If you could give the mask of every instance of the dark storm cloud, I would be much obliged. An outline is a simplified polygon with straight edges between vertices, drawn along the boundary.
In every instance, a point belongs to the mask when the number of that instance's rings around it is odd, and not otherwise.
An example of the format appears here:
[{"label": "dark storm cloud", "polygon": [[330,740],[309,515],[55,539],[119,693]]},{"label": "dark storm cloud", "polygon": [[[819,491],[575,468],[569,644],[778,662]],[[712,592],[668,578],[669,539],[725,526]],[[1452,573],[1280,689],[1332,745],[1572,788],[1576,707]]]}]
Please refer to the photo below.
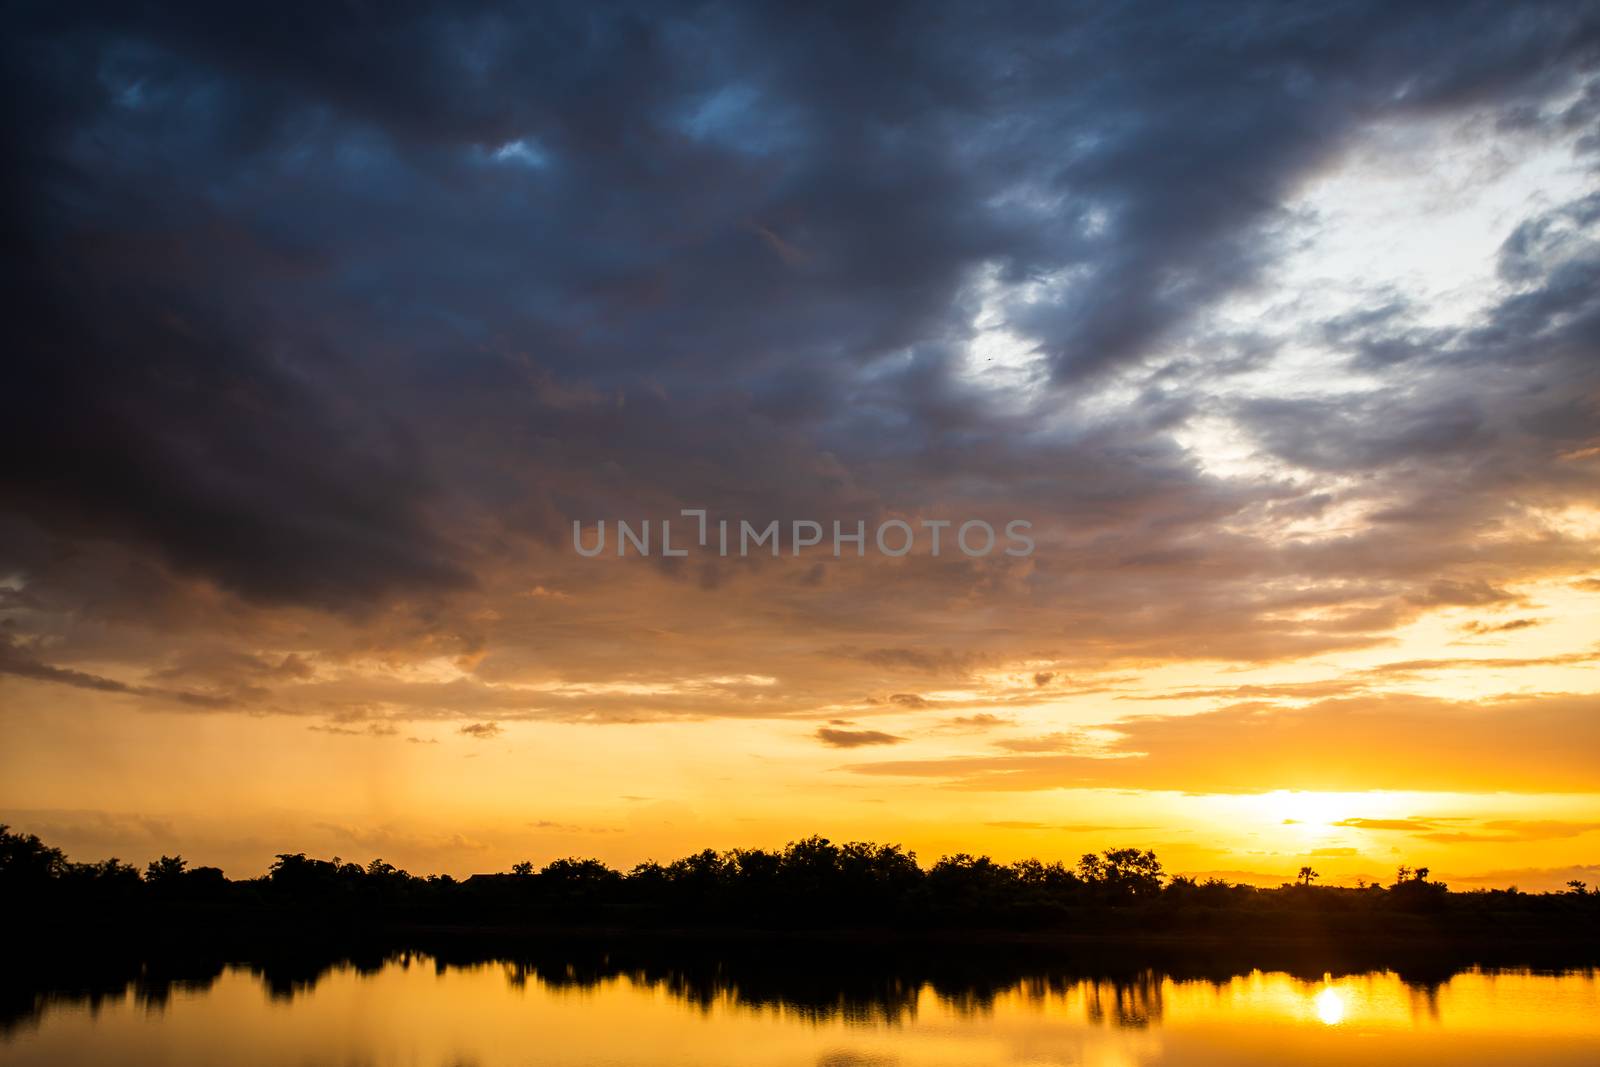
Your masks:
[{"label": "dark storm cloud", "polygon": [[[908,688],[1027,656],[1041,664],[1168,656],[1260,660],[1370,645],[1429,607],[1506,602],[1506,576],[1528,567],[1592,572],[1593,548],[1561,541],[1468,543],[1508,502],[1557,503],[1594,487],[1582,464],[1557,462],[1593,435],[1594,203],[1553,206],[1514,229],[1497,263],[1508,290],[1484,323],[1425,325],[1401,293],[1375,312],[1305,326],[1308,339],[1398,387],[1353,400],[1270,396],[1216,404],[1278,460],[1387,494],[1371,528],[1321,542],[1280,544],[1248,532],[1328,515],[1364,491],[1210,476],[1172,435],[1208,407],[1201,384],[1268,365],[1277,342],[1240,328],[1184,353],[1164,350],[1217,301],[1260,280],[1289,244],[1287,200],[1366,123],[1482,107],[1507,127],[1574,132],[1592,109],[1598,21],[1593,5],[1019,5],[723,6],[719,5],[281,4],[259,14],[181,5],[34,7],[13,16],[4,47],[8,347],[0,425],[0,581],[21,572],[34,626],[63,636],[30,677],[112,658],[106,635],[63,619],[150,616],[153,628],[220,622],[186,581],[212,582],[256,605],[321,608],[373,623],[360,636],[227,615],[208,662],[177,662],[146,641],[123,655],[237,695],[297,680],[266,669],[298,647],[342,656],[450,657],[490,683],[556,675],[661,684],[686,672],[782,674],[782,696],[531,694],[476,685],[391,682],[380,697],[397,708],[624,720],[670,714],[786,714]],[[909,559],[884,570],[752,560],[622,571],[527,559],[563,549],[571,518],[673,516],[684,505],[726,516],[869,519],[931,508],[1051,520],[1058,549],[1026,563]],[[1029,389],[1001,403],[965,362],[988,283],[997,315],[1038,358]],[[1120,374],[1138,400],[1108,414],[1073,407]],[[360,701],[359,686],[307,681],[313,704]],[[413,618],[382,614],[393,599],[412,602]],[[628,623],[657,640],[617,643]]]}]

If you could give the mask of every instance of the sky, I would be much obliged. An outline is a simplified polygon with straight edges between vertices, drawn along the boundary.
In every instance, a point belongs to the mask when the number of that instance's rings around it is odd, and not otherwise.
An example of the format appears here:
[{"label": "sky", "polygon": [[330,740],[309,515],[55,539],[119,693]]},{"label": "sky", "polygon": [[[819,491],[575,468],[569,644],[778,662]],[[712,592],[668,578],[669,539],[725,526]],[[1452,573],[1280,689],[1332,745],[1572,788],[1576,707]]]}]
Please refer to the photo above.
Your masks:
[{"label": "sky", "polygon": [[[1072,861],[1092,848],[1155,847],[1168,870],[1273,885],[1311,864],[1333,885],[1423,865],[1458,889],[1600,879],[1600,4],[1552,3],[569,4],[278,4],[260,13],[173,4],[13,5],[1,48],[7,342],[0,369],[0,819],[88,859],[177,853],[243,878],[290,850],[462,875],[577,854],[624,866],[710,847],[773,847],[806,835],[903,843],[926,862],[957,851]],[[784,531],[780,553],[718,554],[683,510]],[[790,549],[794,521],[867,530],[865,547]],[[992,553],[952,551],[950,537],[976,519],[1002,532]],[[654,552],[615,554],[618,520],[655,527]],[[879,550],[873,532],[897,520],[919,535],[906,555]],[[576,551],[573,524],[613,535],[599,556]],[[1012,521],[1025,522],[1032,551],[1004,552]],[[924,523],[952,522],[936,557]]]}]

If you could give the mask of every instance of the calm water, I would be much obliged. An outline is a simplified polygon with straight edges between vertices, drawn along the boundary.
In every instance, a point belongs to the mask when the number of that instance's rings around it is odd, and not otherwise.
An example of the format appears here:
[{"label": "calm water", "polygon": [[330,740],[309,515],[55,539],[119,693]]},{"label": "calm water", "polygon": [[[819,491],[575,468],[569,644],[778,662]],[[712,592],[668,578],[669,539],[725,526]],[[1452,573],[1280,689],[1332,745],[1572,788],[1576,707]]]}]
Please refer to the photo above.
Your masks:
[{"label": "calm water", "polygon": [[342,1065],[427,1067],[513,1065],[895,1065],[1080,1064],[1089,1067],[1160,1064],[1207,1065],[1585,1065],[1600,1064],[1600,990],[1593,972],[1545,974],[1464,972],[1441,981],[1409,982],[1389,972],[1313,979],[1257,971],[1219,980],[1177,980],[1153,971],[1113,980],[1041,976],[967,989],[894,981],[833,997],[814,981],[795,997],[741,988],[734,976],[700,984],[669,973],[575,976],[509,963],[443,964],[412,954],[357,968],[346,964],[290,978],[243,967],[223,967],[199,979],[117,982],[90,997],[81,992],[35,996],[0,1027],[0,1064]]}]

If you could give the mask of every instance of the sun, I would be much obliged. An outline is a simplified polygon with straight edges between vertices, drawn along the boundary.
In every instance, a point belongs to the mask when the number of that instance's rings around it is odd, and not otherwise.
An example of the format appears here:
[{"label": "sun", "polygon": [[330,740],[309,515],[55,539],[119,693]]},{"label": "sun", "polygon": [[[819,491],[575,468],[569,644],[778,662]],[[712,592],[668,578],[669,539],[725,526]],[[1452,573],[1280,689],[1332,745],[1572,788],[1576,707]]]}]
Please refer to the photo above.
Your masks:
[{"label": "sun", "polygon": [[1282,790],[1278,790],[1255,797],[1255,806],[1267,816],[1281,822],[1298,824],[1313,828],[1327,828],[1359,812],[1371,811],[1372,805],[1371,794]]}]

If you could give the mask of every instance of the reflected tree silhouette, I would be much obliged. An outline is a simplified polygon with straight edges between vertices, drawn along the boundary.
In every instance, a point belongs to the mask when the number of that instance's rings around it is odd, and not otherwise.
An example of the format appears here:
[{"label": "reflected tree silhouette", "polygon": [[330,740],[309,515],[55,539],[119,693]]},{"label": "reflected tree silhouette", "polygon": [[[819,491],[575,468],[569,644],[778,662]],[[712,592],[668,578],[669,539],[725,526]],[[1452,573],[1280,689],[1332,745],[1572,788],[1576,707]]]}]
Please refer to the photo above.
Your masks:
[{"label": "reflected tree silhouette", "polygon": [[[957,1018],[990,1016],[1001,996],[1015,996],[1035,1004],[1081,1004],[1086,1021],[1117,1028],[1146,1029],[1163,1020],[1167,984],[1202,983],[1218,991],[1260,969],[1261,959],[1217,953],[1201,959],[1177,949],[1135,961],[1124,946],[1076,953],[1073,963],[1062,963],[1059,952],[1017,945],[905,946],[841,958],[851,946],[799,940],[765,944],[657,939],[529,943],[510,949],[477,939],[439,933],[402,947],[369,942],[338,951],[288,945],[237,957],[176,949],[168,955],[119,957],[96,966],[65,958],[6,976],[0,1000],[0,1040],[28,1027],[57,1009],[97,1010],[130,1000],[146,1012],[161,1013],[177,993],[204,993],[231,970],[251,976],[270,999],[285,1003],[310,994],[334,973],[375,975],[387,968],[428,967],[439,975],[493,966],[512,989],[589,990],[620,982],[662,993],[706,1015],[719,1010],[748,1011],[819,1024],[837,1020],[864,1025],[895,1025],[915,1019],[920,1000],[929,994]],[[1440,986],[1469,966],[1416,965],[1409,974],[1397,971],[1417,1010],[1437,1015]],[[1286,956],[1266,962],[1272,970],[1286,971],[1309,985],[1343,974],[1370,972],[1371,960],[1352,960],[1349,969],[1324,972],[1320,963]]]},{"label": "reflected tree silhouette", "polygon": [[1163,1011],[1163,997],[1164,977],[1152,971],[1143,971],[1126,978],[1082,983],[1087,1016],[1093,1022],[1110,1024],[1127,1029],[1144,1029],[1161,1019]]}]

